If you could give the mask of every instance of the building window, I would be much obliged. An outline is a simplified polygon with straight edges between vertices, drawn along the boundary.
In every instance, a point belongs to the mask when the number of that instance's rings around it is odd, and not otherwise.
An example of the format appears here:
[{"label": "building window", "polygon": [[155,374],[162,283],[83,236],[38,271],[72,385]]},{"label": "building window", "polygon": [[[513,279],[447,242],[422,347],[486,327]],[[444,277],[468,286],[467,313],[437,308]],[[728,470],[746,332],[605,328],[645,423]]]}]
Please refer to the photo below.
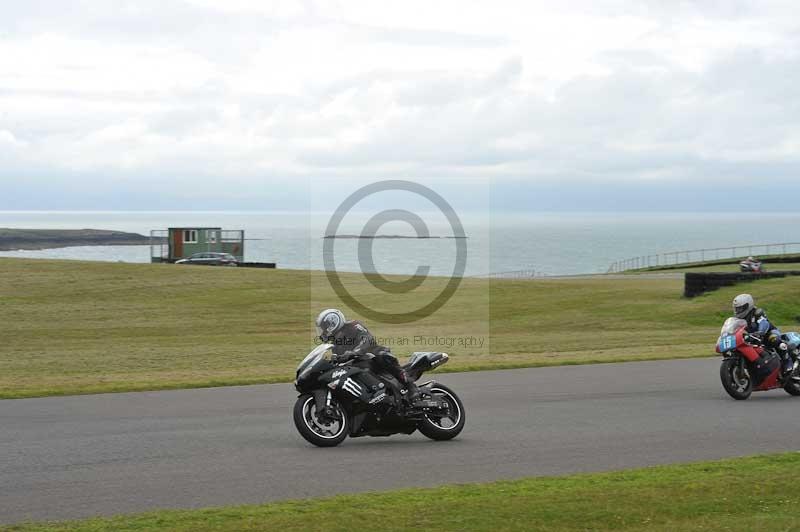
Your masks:
[{"label": "building window", "polygon": [[213,230],[211,230],[207,232],[207,242],[211,244],[216,244],[217,242],[217,231]]},{"label": "building window", "polygon": [[197,230],[184,230],[183,233],[183,242],[186,243],[197,243]]}]

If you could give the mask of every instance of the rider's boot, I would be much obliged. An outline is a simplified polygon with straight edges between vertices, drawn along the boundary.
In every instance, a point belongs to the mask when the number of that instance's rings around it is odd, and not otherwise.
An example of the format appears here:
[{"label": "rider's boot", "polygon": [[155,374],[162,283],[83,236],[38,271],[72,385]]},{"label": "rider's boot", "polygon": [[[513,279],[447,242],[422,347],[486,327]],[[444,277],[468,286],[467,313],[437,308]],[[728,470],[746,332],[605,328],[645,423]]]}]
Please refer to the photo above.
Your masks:
[{"label": "rider's boot", "polygon": [[414,381],[408,377],[405,371],[402,371],[400,380],[406,389],[404,397],[409,405],[413,405],[420,397],[420,392],[418,387]]},{"label": "rider's boot", "polygon": [[406,385],[406,389],[407,391],[405,397],[409,404],[413,404],[420,399],[420,392],[418,387],[415,382],[407,382]]},{"label": "rider's boot", "polygon": [[783,378],[787,378],[792,374],[794,367],[794,361],[789,352],[787,344],[777,339],[773,340],[774,336],[769,338],[769,343],[775,342],[773,346],[775,351],[779,357],[781,362],[781,375]]},{"label": "rider's boot", "polygon": [[791,356],[787,354],[784,361],[783,370],[785,375],[789,376],[792,381],[800,382],[800,374],[798,374],[798,370],[795,370],[795,362]]},{"label": "rider's boot", "polygon": [[[788,349],[780,349],[780,352],[782,360],[782,372],[785,377],[791,377],[791,379],[796,381],[800,381],[800,376],[796,375],[797,374],[793,375],[794,371],[794,365],[795,363],[793,357],[789,354]],[[780,346],[782,348],[785,344]]]}]

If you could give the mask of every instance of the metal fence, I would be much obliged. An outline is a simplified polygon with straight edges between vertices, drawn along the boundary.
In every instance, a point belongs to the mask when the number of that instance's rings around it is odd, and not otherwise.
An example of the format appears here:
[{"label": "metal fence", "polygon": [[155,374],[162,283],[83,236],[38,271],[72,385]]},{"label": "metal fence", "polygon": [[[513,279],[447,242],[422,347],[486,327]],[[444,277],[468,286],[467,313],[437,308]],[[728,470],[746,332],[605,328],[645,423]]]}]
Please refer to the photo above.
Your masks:
[{"label": "metal fence", "polygon": [[163,262],[169,260],[169,244],[168,240],[169,234],[168,230],[151,230],[150,235],[151,262]]},{"label": "metal fence", "polygon": [[517,270],[513,271],[497,272],[474,276],[479,278],[502,279],[527,279],[547,276],[543,273],[530,269],[528,270]]},{"label": "metal fence", "polygon": [[786,255],[796,253],[800,254],[800,243],[778,243],[774,244],[741,245],[737,246],[680,251],[633,257],[612,263],[608,269],[608,273],[618,273],[623,271],[647,268],[675,266],[741,258],[748,256]]}]

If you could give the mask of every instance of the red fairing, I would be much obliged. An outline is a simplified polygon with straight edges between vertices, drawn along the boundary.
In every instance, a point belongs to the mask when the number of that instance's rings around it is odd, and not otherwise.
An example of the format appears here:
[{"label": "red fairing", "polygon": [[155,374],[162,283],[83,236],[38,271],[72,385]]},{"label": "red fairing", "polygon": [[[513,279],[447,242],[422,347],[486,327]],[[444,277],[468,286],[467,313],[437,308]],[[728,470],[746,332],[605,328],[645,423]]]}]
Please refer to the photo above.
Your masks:
[{"label": "red fairing", "polygon": [[764,382],[755,389],[758,391],[764,391],[774,389],[780,387],[780,383],[778,381],[780,370],[779,368],[773,371],[764,381]]},{"label": "red fairing", "polygon": [[748,344],[744,341],[744,336],[746,328],[742,326],[736,333],[736,338],[737,350],[751,362],[757,361],[763,351],[763,349],[759,347],[755,347]]}]

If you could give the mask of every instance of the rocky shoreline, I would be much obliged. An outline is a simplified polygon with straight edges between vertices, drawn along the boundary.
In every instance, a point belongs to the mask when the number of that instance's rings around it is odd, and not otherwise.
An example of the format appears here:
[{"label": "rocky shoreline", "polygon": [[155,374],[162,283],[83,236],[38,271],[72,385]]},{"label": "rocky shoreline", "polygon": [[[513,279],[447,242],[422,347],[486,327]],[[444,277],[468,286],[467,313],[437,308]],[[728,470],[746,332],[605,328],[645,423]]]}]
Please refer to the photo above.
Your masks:
[{"label": "rocky shoreline", "polygon": [[0,228],[0,251],[27,250],[38,250],[78,246],[143,245],[150,244],[150,238],[141,234],[118,231],[90,229],[66,230],[31,229],[22,229]]}]

